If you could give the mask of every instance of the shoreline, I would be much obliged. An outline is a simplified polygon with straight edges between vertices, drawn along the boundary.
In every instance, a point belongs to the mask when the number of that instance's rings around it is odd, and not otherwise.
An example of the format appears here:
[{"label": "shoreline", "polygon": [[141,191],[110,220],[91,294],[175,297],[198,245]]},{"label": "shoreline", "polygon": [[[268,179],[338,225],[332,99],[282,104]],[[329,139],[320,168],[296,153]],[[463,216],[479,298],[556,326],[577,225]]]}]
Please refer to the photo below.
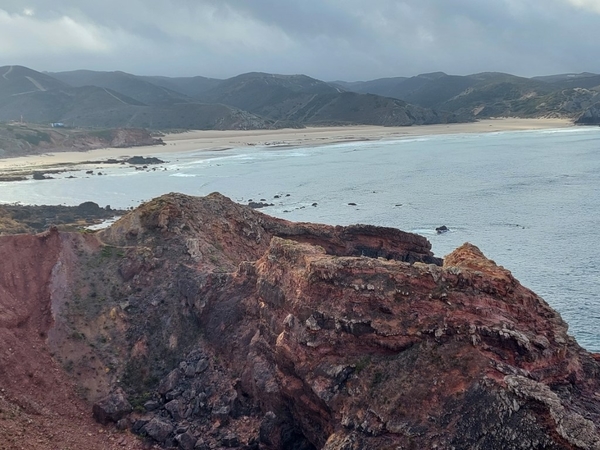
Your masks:
[{"label": "shoreline", "polygon": [[567,128],[576,126],[568,119],[536,119],[498,118],[469,123],[426,125],[419,125],[407,127],[390,127],[363,125],[328,127],[311,127],[300,129],[256,130],[228,130],[224,131],[202,130],[164,135],[163,140],[166,145],[132,147],[128,148],[107,148],[78,152],[61,152],[0,159],[0,175],[15,176],[41,169],[49,170],[56,169],[72,170],[75,165],[79,169],[87,165],[101,166],[103,160],[114,159],[122,159],[133,156],[150,156],[186,153],[196,151],[223,151],[235,148],[270,147],[275,148],[290,148],[319,146],[342,143],[387,140],[398,140],[408,137],[466,133],[470,134]]}]

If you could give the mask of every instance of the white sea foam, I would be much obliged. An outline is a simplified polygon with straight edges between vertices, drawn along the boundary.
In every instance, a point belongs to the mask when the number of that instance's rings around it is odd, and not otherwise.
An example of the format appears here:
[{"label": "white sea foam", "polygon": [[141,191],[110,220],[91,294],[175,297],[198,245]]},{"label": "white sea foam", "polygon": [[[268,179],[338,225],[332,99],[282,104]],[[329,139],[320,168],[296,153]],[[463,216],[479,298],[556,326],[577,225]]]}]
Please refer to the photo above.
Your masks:
[{"label": "white sea foam", "polygon": [[177,177],[186,178],[197,177],[197,175],[195,174],[183,173],[179,173],[179,172],[177,173],[172,173],[168,176],[173,177]]}]

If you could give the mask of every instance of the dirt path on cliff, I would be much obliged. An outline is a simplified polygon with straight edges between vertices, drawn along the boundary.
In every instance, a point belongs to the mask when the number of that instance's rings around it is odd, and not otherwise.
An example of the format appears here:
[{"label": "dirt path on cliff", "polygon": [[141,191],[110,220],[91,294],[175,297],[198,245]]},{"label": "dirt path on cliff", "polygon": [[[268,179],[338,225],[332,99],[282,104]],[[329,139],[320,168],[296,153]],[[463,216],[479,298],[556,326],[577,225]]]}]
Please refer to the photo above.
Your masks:
[{"label": "dirt path on cliff", "polygon": [[10,66],[8,70],[3,74],[3,78],[5,79],[9,79],[8,78],[7,76],[12,72],[13,68],[13,66]]}]

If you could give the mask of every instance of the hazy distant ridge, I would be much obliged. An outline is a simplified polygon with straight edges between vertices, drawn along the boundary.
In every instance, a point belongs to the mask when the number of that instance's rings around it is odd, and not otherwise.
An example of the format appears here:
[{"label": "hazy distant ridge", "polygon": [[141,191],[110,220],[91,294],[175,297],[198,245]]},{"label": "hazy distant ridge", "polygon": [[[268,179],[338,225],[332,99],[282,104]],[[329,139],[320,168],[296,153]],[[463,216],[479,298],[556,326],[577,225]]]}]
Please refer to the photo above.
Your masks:
[{"label": "hazy distant ridge", "polygon": [[407,78],[390,78],[360,82],[334,82],[334,84],[355,92],[391,96],[419,106],[448,111],[459,115],[472,114],[477,118],[485,118],[501,116],[530,117],[568,117],[576,120],[588,111],[590,107],[600,100],[600,75],[591,73],[573,74],[564,74],[526,78],[503,73],[492,72],[461,76],[448,75],[442,72],[438,72]]},{"label": "hazy distant ridge", "polygon": [[590,73],[557,75],[525,78],[502,73],[483,73],[465,76],[457,76],[436,72],[408,78],[399,77],[357,82],[338,81],[329,83],[303,75],[281,75],[255,72],[243,74],[224,80],[201,77],[184,77],[138,76],[122,72],[102,72],[83,70],[55,73],[42,73],[20,66],[0,66],[0,121],[22,120],[39,123],[64,122],[72,126],[115,127],[140,127],[154,129],[251,129],[329,125],[361,124],[395,126],[471,121],[475,119],[503,116],[528,117],[566,117],[596,124],[600,90],[600,75]]}]

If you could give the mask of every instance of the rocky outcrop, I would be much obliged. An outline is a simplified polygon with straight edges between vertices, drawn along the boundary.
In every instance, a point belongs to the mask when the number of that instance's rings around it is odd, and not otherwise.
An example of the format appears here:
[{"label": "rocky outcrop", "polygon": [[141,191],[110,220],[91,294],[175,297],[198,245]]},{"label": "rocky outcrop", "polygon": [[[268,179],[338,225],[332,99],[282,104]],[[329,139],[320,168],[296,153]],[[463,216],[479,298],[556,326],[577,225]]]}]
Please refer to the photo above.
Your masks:
[{"label": "rocky outcrop", "polygon": [[11,205],[0,205],[0,235],[10,234],[44,232],[50,225],[55,225],[63,229],[75,229],[100,223],[106,220],[125,213],[123,210],[113,210],[109,205],[102,207],[93,202],[85,202],[77,206]]},{"label": "rocky outcrop", "polygon": [[[509,271],[489,260],[474,246],[467,243],[442,260],[434,257],[425,238],[396,230],[369,226],[337,227],[283,221],[234,203],[217,193],[200,199],[171,193],[138,208],[73,252],[71,282],[63,284],[70,300],[57,313],[51,345],[57,359],[64,357],[61,348],[68,347],[74,381],[89,388],[89,398],[99,399],[121,386],[135,412],[118,422],[153,443],[175,448],[316,449],[340,450],[372,448],[539,449],[600,449],[600,363],[567,335],[567,325],[541,298],[519,284]],[[70,332],[57,336],[60,327],[69,327]]]},{"label": "rocky outcrop", "polygon": [[575,123],[579,125],[600,125],[600,103],[595,103],[595,104],[586,109],[582,115],[577,119]]},{"label": "rocky outcrop", "polygon": [[[367,226],[333,227],[310,224],[295,224],[265,216],[214,194],[201,200],[172,194],[143,206],[104,232],[103,239],[114,245],[154,247],[161,242],[161,256],[155,255],[155,266],[171,252],[184,256],[178,263],[188,267],[169,284],[178,286],[178,297],[203,337],[190,344],[154,391],[142,422],[157,419],[171,424],[174,430],[162,442],[170,446],[186,433],[202,445],[220,446],[233,435],[245,447],[278,448],[446,448],[593,448],[598,445],[598,363],[567,335],[567,325],[543,300],[519,284],[509,272],[485,258],[476,247],[466,244],[442,261],[431,256],[429,245],[423,238],[395,230]],[[127,278],[146,295],[165,288],[150,275],[157,270],[137,258],[137,273]]]},{"label": "rocky outcrop", "polygon": [[3,151],[1,156],[9,157],[60,151],[84,151],[108,147],[125,148],[144,146],[165,145],[162,139],[155,137],[147,130],[140,128],[118,128],[97,130],[93,131],[73,128],[51,128],[51,126],[14,124],[4,126],[0,125],[0,147]]}]

